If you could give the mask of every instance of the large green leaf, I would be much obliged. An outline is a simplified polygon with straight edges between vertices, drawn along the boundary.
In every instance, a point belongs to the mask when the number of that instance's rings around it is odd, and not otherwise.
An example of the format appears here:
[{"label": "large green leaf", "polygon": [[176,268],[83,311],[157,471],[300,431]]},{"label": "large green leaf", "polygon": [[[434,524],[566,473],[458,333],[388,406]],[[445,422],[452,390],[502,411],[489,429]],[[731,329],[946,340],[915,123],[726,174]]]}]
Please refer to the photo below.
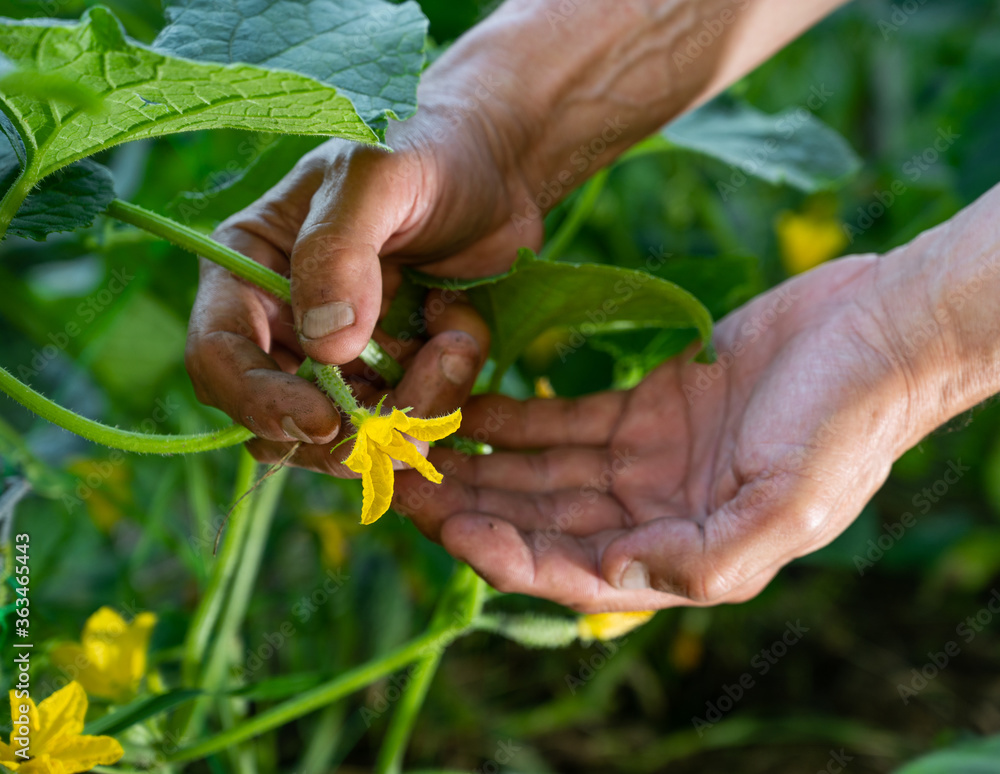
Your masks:
[{"label": "large green leaf", "polygon": [[70,163],[121,142],[198,129],[227,128],[306,134],[333,135],[371,143],[377,138],[356,113],[349,99],[337,90],[301,74],[266,69],[250,65],[228,65],[194,62],[162,54],[126,38],[118,20],[104,7],[90,9],[79,23],[67,24],[50,20],[0,21],[0,51],[21,68],[54,75],[84,85],[101,97],[101,109],[97,113],[23,94],[0,94],[0,103],[27,145],[29,181],[37,180]]},{"label": "large green leaf", "polygon": [[458,282],[444,281],[415,272],[411,274],[421,285],[464,290],[490,327],[493,335],[493,356],[497,364],[495,375],[498,379],[524,349],[542,333],[553,328],[569,328],[581,342],[599,332],[648,328],[694,328],[706,344],[711,340],[712,315],[693,295],[677,285],[644,272],[605,265],[550,262],[538,259],[531,250],[523,248],[509,273],[486,279]]},{"label": "large green leaf", "polygon": [[169,23],[153,44],[157,50],[191,59],[224,63],[246,63],[302,73],[334,86],[352,100],[360,115],[372,125],[384,124],[386,114],[403,118],[415,112],[417,82],[423,66],[427,21],[416,2],[411,1],[396,5],[382,0],[176,0],[165,10]]},{"label": "large green leaf", "polygon": [[[114,188],[111,173],[104,167],[87,158],[57,172],[43,181],[24,202],[9,226],[7,233],[40,241],[44,240],[48,233],[73,230],[88,226],[107,206],[114,197]],[[15,131],[18,149],[4,137],[0,136],[0,197],[12,185],[20,173],[24,147]]]},{"label": "large green leaf", "polygon": [[757,177],[773,184],[786,184],[806,192],[812,192],[833,186],[860,169],[860,160],[843,137],[817,119],[805,107],[794,108],[770,116],[745,103],[724,95],[679,118],[664,128],[662,134],[674,145],[715,158],[732,167],[732,175],[719,181],[721,185],[741,186],[746,177]]},{"label": "large green leaf", "polygon": [[[757,259],[751,256],[719,256],[711,258],[686,257],[672,258],[657,271],[659,277],[675,283],[691,293],[706,306],[715,319],[721,318],[764,289]],[[593,337],[588,343],[596,349],[607,352],[615,358],[614,386],[618,388],[631,387],[664,361],[680,353],[698,336],[697,332],[691,329],[672,328],[663,330],[639,330],[608,333]]]},{"label": "large green leaf", "polygon": [[1000,768],[1000,735],[988,738],[947,750],[934,753],[921,758],[897,770],[895,774],[996,774]]}]

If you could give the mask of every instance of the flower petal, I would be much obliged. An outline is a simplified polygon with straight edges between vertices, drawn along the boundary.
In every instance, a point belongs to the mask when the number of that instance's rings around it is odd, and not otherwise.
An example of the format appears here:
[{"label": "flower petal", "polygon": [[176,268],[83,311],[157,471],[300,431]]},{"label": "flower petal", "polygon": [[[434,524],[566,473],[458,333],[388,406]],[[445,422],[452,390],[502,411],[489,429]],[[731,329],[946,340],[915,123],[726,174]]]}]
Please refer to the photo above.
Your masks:
[{"label": "flower petal", "polygon": [[0,740],[0,765],[13,771],[18,769],[20,762],[14,752],[14,748]]},{"label": "flower petal", "polygon": [[654,616],[655,611],[638,611],[636,612],[616,612],[584,615],[578,621],[579,637],[586,642],[594,639],[605,640],[615,639],[644,624]]},{"label": "flower petal", "polygon": [[350,454],[342,463],[357,474],[362,475],[370,471],[372,463],[371,458],[371,450],[368,435],[365,431],[360,429],[354,443],[354,446]]},{"label": "flower petal", "polygon": [[434,441],[439,440],[457,431],[461,423],[461,410],[456,411],[443,417],[431,418],[421,418],[404,415],[406,421],[397,423],[396,428],[417,440],[424,441]]},{"label": "flower petal", "polygon": [[139,684],[147,669],[147,657],[150,638],[157,621],[156,615],[150,611],[137,614],[121,639],[120,646],[122,657],[122,665],[125,681],[127,685],[129,697],[137,691]]},{"label": "flower petal", "polygon": [[391,442],[392,431],[407,419],[406,415],[397,409],[393,409],[391,414],[382,416],[374,416],[370,417],[364,421],[362,426],[370,439],[377,444],[385,444]]},{"label": "flower petal", "polygon": [[[12,689],[9,694],[12,722],[25,713],[28,717],[28,735],[33,748],[40,729],[41,723],[38,709],[33,701],[30,697],[21,699],[16,698],[16,691]],[[20,707],[23,705],[27,706],[27,710],[23,714]],[[11,741],[13,745],[13,733],[12,733]]]},{"label": "flower petal", "polygon": [[370,448],[368,455],[371,469],[362,474],[363,488],[363,501],[361,523],[367,525],[377,521],[390,507],[393,492],[394,480],[391,458],[369,442]]},{"label": "flower petal", "polygon": [[409,465],[433,483],[438,484],[443,480],[441,473],[423,456],[411,442],[396,433],[391,443],[380,447],[383,452],[393,458]]},{"label": "flower petal", "polygon": [[88,702],[86,694],[80,683],[73,681],[41,702],[38,708],[38,712],[40,728],[31,740],[33,751],[37,754],[48,751],[48,745],[62,735],[72,736],[82,733]]},{"label": "flower petal", "polygon": [[53,663],[67,675],[75,675],[76,681],[80,683],[88,695],[109,698],[115,698],[117,689],[111,684],[104,670],[95,665],[88,657],[83,647],[77,643],[61,643],[53,648],[50,655]]},{"label": "flower petal", "polygon": [[124,751],[120,743],[112,737],[106,736],[75,736],[62,739],[50,752],[50,755],[62,764],[64,771],[68,774],[74,774],[88,771],[96,765],[109,765],[115,763],[123,757]]},{"label": "flower petal", "polygon": [[18,770],[20,774],[65,774],[65,768],[57,761],[52,759],[50,755],[43,753],[40,757],[33,758],[22,764]]}]

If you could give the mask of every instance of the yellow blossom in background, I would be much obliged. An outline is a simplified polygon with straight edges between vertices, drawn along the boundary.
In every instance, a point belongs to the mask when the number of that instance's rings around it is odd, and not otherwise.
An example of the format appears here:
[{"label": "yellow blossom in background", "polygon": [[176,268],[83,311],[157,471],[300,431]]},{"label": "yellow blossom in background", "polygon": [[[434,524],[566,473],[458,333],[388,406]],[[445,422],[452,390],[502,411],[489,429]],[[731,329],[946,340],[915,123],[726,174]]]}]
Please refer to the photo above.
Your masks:
[{"label": "yellow blossom in background", "polygon": [[549,399],[557,397],[557,395],[548,377],[542,376],[535,379],[534,388],[535,386],[535,396],[539,398],[544,398]]},{"label": "yellow blossom in background", "polygon": [[353,450],[344,463],[348,468],[362,476],[363,487],[362,524],[371,524],[380,518],[390,507],[394,487],[393,460],[405,462],[434,484],[441,483],[443,477],[403,434],[415,440],[428,442],[442,439],[457,430],[461,422],[460,409],[444,417],[427,419],[411,418],[403,411],[394,408],[390,415],[380,415],[381,402],[374,412],[363,411],[352,413],[351,419],[358,431]]},{"label": "yellow blossom in background", "polygon": [[346,555],[347,545],[346,535],[339,518],[324,514],[309,514],[304,517],[305,524],[315,532],[320,546],[320,556],[322,564],[329,569],[336,569],[342,566]]},{"label": "yellow blossom in background", "polygon": [[80,643],[67,643],[56,646],[51,653],[53,662],[79,682],[88,694],[123,703],[134,698],[147,668],[147,651],[152,630],[157,620],[155,614],[149,612],[139,613],[130,625],[115,610],[103,606],[91,616],[85,624]]},{"label": "yellow blossom in background", "polygon": [[822,207],[815,207],[804,213],[784,212],[777,218],[776,231],[782,261],[789,274],[798,274],[809,270],[840,253],[846,245],[848,241],[842,225],[833,213]]},{"label": "yellow blossom in background", "polygon": [[78,477],[85,496],[79,494],[81,490],[77,490],[78,496],[83,496],[85,507],[92,522],[104,533],[109,533],[125,514],[127,505],[132,502],[129,466],[115,463],[107,459],[78,459],[68,466],[68,471]]},{"label": "yellow blossom in background", "polygon": [[647,622],[654,616],[655,611],[639,611],[635,612],[623,612],[592,614],[582,616],[578,620],[579,638],[584,641],[596,640],[608,640],[620,637]]},{"label": "yellow blossom in background", "polygon": [[[118,741],[108,736],[82,736],[88,703],[84,688],[75,680],[48,697],[37,707],[31,698],[16,698],[16,691],[10,690],[11,713],[14,726],[9,745],[0,741],[0,764],[20,774],[76,774],[87,771],[98,765],[110,765],[122,758],[125,753]],[[23,737],[28,740],[27,759],[22,757],[24,748],[20,741]]]}]

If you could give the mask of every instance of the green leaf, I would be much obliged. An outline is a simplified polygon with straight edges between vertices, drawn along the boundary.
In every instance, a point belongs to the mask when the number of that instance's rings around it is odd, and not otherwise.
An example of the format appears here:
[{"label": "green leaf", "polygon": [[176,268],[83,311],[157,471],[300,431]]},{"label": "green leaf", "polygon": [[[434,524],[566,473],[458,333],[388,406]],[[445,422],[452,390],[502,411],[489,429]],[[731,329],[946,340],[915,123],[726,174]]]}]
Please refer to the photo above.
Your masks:
[{"label": "green leaf", "polygon": [[44,180],[36,190],[27,198],[8,228],[8,234],[43,241],[49,233],[71,231],[89,226],[104,211],[115,196],[112,176],[107,168],[87,158],[60,170]]},{"label": "green leaf", "polygon": [[166,693],[139,698],[106,715],[92,721],[85,726],[83,733],[87,735],[115,735],[132,726],[201,695],[201,691],[189,689],[177,689]]},{"label": "green leaf", "polygon": [[493,357],[497,362],[495,381],[509,367],[523,350],[542,333],[553,328],[570,328],[581,340],[600,332],[649,328],[695,328],[705,344],[711,340],[712,315],[694,296],[677,285],[644,272],[605,265],[550,262],[538,259],[531,250],[522,249],[510,272],[495,277],[457,282],[437,279],[421,273],[410,272],[415,281],[428,286],[465,290],[471,302],[483,316],[493,334]]},{"label": "green leaf", "polygon": [[[657,275],[682,287],[704,304],[715,319],[720,319],[761,291],[764,287],[757,259],[750,256],[719,256],[710,258],[686,257],[671,258],[657,271]],[[664,361],[680,353],[697,337],[697,332],[691,329],[668,329],[664,330],[639,330],[609,333],[593,337],[589,342],[594,348],[608,353],[616,359],[614,384],[615,388],[627,388],[633,386]]]},{"label": "green leaf", "polygon": [[930,754],[898,769],[895,774],[996,774],[1000,757],[1000,736],[994,736],[951,749]]},{"label": "green leaf", "polygon": [[805,192],[812,192],[832,187],[860,169],[860,160],[843,137],[802,108],[792,109],[773,115],[766,114],[746,103],[724,95],[682,116],[663,129],[662,134],[675,146],[707,155],[733,167],[733,179],[719,181],[739,188],[742,173],[774,184],[786,184]]},{"label": "green leaf", "polygon": [[376,135],[361,121],[349,99],[332,88],[303,75],[246,65],[224,65],[193,62],[156,52],[126,37],[116,17],[100,5],[89,10],[78,24],[66,24],[52,20],[4,21],[0,26],[0,51],[19,66],[84,84],[102,98],[102,109],[98,116],[57,101],[42,100],[27,94],[0,94],[0,106],[21,134],[27,148],[29,180],[39,180],[66,165],[121,142],[199,129],[228,128],[303,134],[331,135],[372,143]]},{"label": "green leaf", "polygon": [[[114,188],[111,174],[105,167],[90,160],[82,160],[45,179],[27,198],[8,227],[7,233],[40,241],[52,232],[70,231],[89,226],[114,198]],[[12,126],[20,151],[4,138],[0,136],[0,192],[6,192],[18,177],[21,170],[20,155],[24,153],[24,147]]]},{"label": "green leaf", "polygon": [[417,3],[411,0],[398,5],[380,0],[310,0],[291,2],[284,0],[176,0],[165,10],[169,23],[153,44],[157,50],[196,60],[224,63],[239,62],[298,72],[334,86],[352,100],[362,118],[370,124],[383,126],[387,116],[407,117],[416,110],[416,87],[424,62],[424,49],[428,23]]}]

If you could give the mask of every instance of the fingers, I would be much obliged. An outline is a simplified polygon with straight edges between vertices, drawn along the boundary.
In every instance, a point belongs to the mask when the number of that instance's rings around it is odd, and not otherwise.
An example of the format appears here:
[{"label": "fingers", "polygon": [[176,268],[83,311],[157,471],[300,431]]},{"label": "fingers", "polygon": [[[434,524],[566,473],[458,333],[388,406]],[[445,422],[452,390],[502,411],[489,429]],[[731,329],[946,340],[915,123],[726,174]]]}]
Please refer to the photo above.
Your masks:
[{"label": "fingers", "polygon": [[581,498],[590,498],[593,492],[603,491],[615,477],[614,459],[608,450],[585,447],[557,447],[536,453],[520,453],[500,452],[479,456],[462,454],[446,449],[436,451],[436,460],[451,460],[455,478],[471,486],[491,488],[503,488],[513,491],[529,493],[575,488],[579,490]]},{"label": "fingers", "polygon": [[600,574],[611,585],[621,589],[654,589],[680,596],[701,604],[715,604],[756,577],[814,549],[828,541],[830,505],[814,483],[787,473],[750,482],[702,524],[689,519],[663,518],[640,525],[611,541],[603,551]]},{"label": "fingers", "polygon": [[511,449],[572,445],[598,446],[608,444],[623,412],[624,405],[630,393],[622,391],[601,393],[576,399],[536,399],[524,401],[497,395],[489,395],[473,398],[463,410],[463,422],[459,434],[491,445]]},{"label": "fingers", "polygon": [[452,555],[469,564],[492,586],[505,593],[521,593],[545,598],[583,612],[602,611],[658,609],[684,603],[682,599],[651,589],[639,591],[624,591],[616,589],[602,579],[597,571],[602,544],[619,532],[614,531],[605,536],[580,537],[563,535],[553,539],[533,539],[502,518],[472,513],[455,515],[444,523],[441,533],[442,545]]},{"label": "fingers", "polygon": [[[199,400],[222,410],[236,422],[247,427],[260,437],[280,442],[296,441],[324,443],[336,436],[340,423],[340,414],[316,387],[291,375],[301,355],[291,349],[297,347],[287,311],[277,300],[208,261],[202,261],[201,278],[189,328],[185,361]],[[288,266],[279,247],[280,237],[268,238],[266,225],[268,217],[244,215],[247,221],[235,220],[218,231],[217,238],[261,263],[281,272]],[[256,227],[261,233],[250,233]]]},{"label": "fingers", "polygon": [[589,536],[562,534],[550,538],[547,534],[525,532],[504,519],[476,513],[459,513],[444,522],[441,532],[441,544],[454,556],[467,563],[493,587],[505,593],[520,593],[548,599],[583,613],[662,609],[672,607],[743,602],[754,597],[772,580],[778,568],[767,568],[723,596],[708,603],[648,587],[633,589],[619,589],[608,583],[601,575],[601,556],[609,544],[624,534],[623,530],[610,530]]},{"label": "fingers", "polygon": [[402,407],[412,406],[414,416],[427,417],[438,416],[452,412],[466,401],[474,385],[483,355],[479,345],[472,336],[462,331],[453,330],[439,334],[426,343],[413,358],[401,382],[389,396],[391,404]]},{"label": "fingers", "polygon": [[406,199],[405,184],[389,184],[386,162],[390,154],[374,148],[359,148],[333,158],[329,164],[324,182],[313,197],[310,209],[291,252],[292,304],[296,326],[304,353],[319,362],[342,364],[358,357],[370,338],[378,320],[382,299],[382,283],[379,254],[384,244],[402,224],[407,212],[414,207],[414,198]]}]

